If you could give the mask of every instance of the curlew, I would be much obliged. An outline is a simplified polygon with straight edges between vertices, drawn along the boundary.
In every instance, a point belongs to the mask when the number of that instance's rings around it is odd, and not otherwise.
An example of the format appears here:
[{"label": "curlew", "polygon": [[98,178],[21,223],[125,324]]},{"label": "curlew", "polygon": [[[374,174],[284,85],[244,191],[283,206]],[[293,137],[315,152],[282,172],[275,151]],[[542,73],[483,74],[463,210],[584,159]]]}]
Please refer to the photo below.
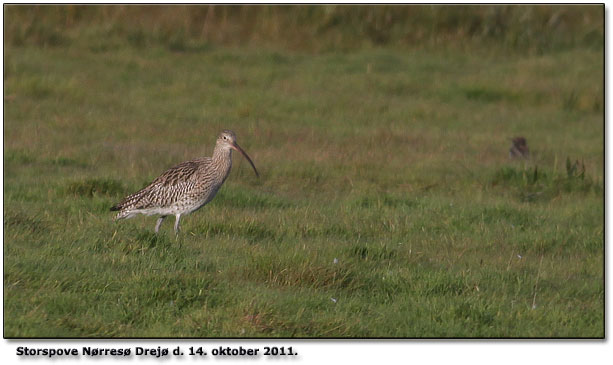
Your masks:
[{"label": "curlew", "polygon": [[256,167],[245,151],[237,144],[234,132],[225,129],[218,136],[212,157],[199,158],[181,163],[167,170],[147,186],[139,191],[126,197],[119,203],[112,207],[110,211],[119,211],[115,219],[117,220],[130,218],[138,214],[153,215],[160,215],[154,227],[157,234],[164,219],[171,214],[175,216],[174,232],[178,235],[181,216],[195,211],[212,200],[230,173],[232,162],[232,149],[240,152],[253,167],[255,174],[259,177]]},{"label": "curlew", "polygon": [[529,156],[529,150],[528,148],[526,139],[523,137],[514,137],[516,138],[512,138],[512,145],[509,151],[509,154],[510,158],[517,158],[521,157],[526,158]]}]

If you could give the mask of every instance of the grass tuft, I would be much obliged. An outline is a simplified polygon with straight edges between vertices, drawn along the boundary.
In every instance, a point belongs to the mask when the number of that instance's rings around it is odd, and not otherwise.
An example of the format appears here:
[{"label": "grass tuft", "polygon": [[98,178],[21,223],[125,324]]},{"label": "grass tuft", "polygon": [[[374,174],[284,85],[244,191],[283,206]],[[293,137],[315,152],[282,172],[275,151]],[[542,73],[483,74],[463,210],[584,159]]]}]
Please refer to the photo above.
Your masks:
[{"label": "grass tuft", "polygon": [[9,213],[5,212],[4,219],[4,223],[5,229],[10,230],[10,231],[15,230],[24,231],[32,234],[41,235],[49,232],[50,228],[49,223],[44,220],[19,212],[13,213]]},{"label": "grass tuft", "polygon": [[569,158],[567,158],[566,169],[566,173],[556,173],[551,171],[540,169],[537,166],[520,168],[512,166],[505,166],[496,171],[491,181],[492,186],[503,185],[514,190],[518,199],[523,202],[528,202],[549,201],[563,194],[570,193],[589,193],[602,194],[602,189],[601,185],[597,183],[590,176],[586,176],[584,164],[577,161],[571,163]]},{"label": "grass tuft", "polygon": [[105,178],[90,178],[71,182],[66,185],[66,190],[68,194],[84,197],[93,197],[97,195],[102,195],[113,196],[124,192],[122,184],[117,180]]}]

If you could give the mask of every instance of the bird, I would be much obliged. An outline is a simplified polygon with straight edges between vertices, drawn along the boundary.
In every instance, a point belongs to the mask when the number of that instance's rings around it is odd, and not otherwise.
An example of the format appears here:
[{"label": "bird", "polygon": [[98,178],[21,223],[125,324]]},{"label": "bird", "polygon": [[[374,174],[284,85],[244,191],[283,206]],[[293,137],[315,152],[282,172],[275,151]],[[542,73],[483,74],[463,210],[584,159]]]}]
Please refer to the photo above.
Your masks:
[{"label": "bird", "polygon": [[523,137],[514,137],[516,138],[512,138],[512,145],[509,151],[509,157],[512,158],[528,157],[529,155],[529,150],[528,148],[526,139]]},{"label": "bird", "polygon": [[232,150],[237,151],[243,155],[253,168],[258,179],[260,175],[248,154],[237,144],[235,132],[228,130],[224,130],[218,135],[212,157],[196,158],[179,164],[167,170],[142,189],[126,197],[117,204],[110,208],[111,211],[118,211],[115,220],[128,219],[138,214],[151,215],[159,215],[155,228],[155,233],[157,234],[164,219],[171,214],[175,216],[174,232],[178,237],[181,216],[196,211],[211,201],[227,178],[230,172],[232,164]]}]

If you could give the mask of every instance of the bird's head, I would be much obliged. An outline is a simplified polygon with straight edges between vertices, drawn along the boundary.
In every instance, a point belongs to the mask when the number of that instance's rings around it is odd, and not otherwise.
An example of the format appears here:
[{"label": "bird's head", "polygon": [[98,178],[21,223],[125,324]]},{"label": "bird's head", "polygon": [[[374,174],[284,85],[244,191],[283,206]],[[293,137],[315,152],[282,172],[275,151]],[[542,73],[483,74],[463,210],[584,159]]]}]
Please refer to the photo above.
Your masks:
[{"label": "bird's head", "polygon": [[223,130],[219,135],[216,142],[217,146],[216,148],[219,148],[231,150],[235,150],[242,154],[246,158],[253,168],[256,175],[259,177],[259,174],[255,166],[250,158],[244,150],[240,147],[236,141],[236,136],[234,132],[229,130]]},{"label": "bird's head", "polygon": [[233,147],[236,143],[236,136],[234,132],[229,130],[223,130],[219,135],[217,139],[216,144],[221,147],[223,147],[227,149],[233,149]]},{"label": "bird's head", "polygon": [[523,137],[515,137],[511,139],[514,146],[518,147],[522,146],[526,146],[527,144],[526,139]]}]

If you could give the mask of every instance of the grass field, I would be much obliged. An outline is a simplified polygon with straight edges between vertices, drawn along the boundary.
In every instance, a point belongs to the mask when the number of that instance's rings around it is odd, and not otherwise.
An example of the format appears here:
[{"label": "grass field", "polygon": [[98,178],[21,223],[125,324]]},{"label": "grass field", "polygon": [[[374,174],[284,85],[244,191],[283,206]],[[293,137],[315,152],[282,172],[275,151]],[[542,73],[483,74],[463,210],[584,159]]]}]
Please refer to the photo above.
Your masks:
[{"label": "grass field", "polygon": [[[491,46],[370,46],[341,52],[288,50],[282,47],[204,45],[175,47],[176,43],[139,46],[122,38],[95,38],[85,31],[71,33],[73,41],[54,44],[4,43],[4,336],[11,337],[604,337],[604,218],[603,47],[575,45],[545,52],[524,52]],[[182,234],[176,240],[168,220],[156,237],[153,216],[115,222],[110,207],[176,163],[199,156],[210,156],[218,131],[232,128],[262,174],[258,180],[245,160],[235,154],[233,172],[212,203],[182,220]],[[530,160],[509,160],[510,137],[525,135],[531,150]]]}]

